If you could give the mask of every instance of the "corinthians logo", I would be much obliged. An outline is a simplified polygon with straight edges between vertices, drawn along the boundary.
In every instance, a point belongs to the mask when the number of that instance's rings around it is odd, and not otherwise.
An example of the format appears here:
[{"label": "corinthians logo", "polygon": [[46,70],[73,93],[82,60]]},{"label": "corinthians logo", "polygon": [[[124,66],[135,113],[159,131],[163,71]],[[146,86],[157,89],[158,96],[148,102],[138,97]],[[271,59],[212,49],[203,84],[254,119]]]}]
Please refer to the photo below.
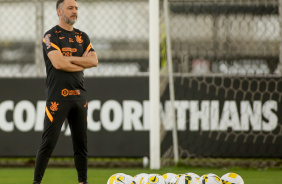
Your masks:
[{"label": "corinthians logo", "polygon": [[51,102],[50,110],[51,109],[53,111],[57,111],[58,109],[58,107],[59,103],[53,102]]},{"label": "corinthians logo", "polygon": [[75,38],[76,36],[76,40],[78,43],[82,43],[83,41],[82,36],[76,35]]}]

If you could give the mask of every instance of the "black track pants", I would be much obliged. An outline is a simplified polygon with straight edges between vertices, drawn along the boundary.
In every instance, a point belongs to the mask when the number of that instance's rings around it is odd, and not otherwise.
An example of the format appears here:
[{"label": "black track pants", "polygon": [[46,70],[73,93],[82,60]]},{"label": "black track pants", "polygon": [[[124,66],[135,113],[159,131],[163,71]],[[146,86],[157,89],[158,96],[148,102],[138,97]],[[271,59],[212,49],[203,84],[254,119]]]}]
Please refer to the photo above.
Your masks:
[{"label": "black track pants", "polygon": [[87,182],[87,118],[87,104],[85,99],[80,101],[46,101],[46,109],[44,123],[44,131],[42,136],[42,140],[41,144],[37,153],[35,166],[34,177],[34,181],[41,182],[50,157],[54,149],[60,134],[63,123],[67,117],[67,119],[70,127],[73,146],[75,164],[78,175],[78,182]]}]

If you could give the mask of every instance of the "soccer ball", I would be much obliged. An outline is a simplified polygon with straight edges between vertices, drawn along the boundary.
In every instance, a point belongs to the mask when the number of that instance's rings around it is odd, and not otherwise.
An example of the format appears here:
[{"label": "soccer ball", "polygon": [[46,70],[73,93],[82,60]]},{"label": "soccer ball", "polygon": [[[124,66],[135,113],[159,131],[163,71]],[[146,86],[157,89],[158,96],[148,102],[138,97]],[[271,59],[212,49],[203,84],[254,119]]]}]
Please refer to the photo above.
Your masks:
[{"label": "soccer ball", "polygon": [[146,184],[147,180],[148,180],[149,174],[145,176],[140,180],[141,184]]},{"label": "soccer ball", "polygon": [[244,182],[241,176],[235,173],[228,173],[224,174],[221,178],[222,182],[222,184],[244,184]]},{"label": "soccer ball", "polygon": [[108,179],[108,180],[107,184],[130,184],[132,183],[134,178],[132,176],[122,173],[118,173],[113,175]]},{"label": "soccer ball", "polygon": [[185,175],[191,175],[195,177],[196,177],[199,181],[200,177],[199,175],[192,172],[187,172],[189,173],[185,173]]},{"label": "soccer ball", "polygon": [[200,184],[199,180],[200,179],[195,176],[196,175],[191,175],[185,174],[181,176],[177,179],[176,184]]},{"label": "soccer ball", "polygon": [[145,173],[139,173],[141,174],[136,174],[138,175],[134,176],[133,183],[136,184],[141,184],[143,179],[149,175]]},{"label": "soccer ball", "polygon": [[207,174],[205,174],[201,176],[199,180],[201,184],[222,184],[222,182],[220,178],[215,174],[211,173]]},{"label": "soccer ball", "polygon": [[162,175],[165,180],[166,184],[168,184],[172,178],[176,176],[176,174],[172,173],[167,173],[163,175]]},{"label": "soccer ball", "polygon": [[173,176],[169,182],[169,184],[176,184],[177,180],[181,175],[182,177],[182,174],[178,174],[174,176],[174,178]]},{"label": "soccer ball", "polygon": [[122,173],[115,173],[117,174],[113,174],[112,177],[111,175],[107,182],[107,184],[113,184],[114,180],[115,180],[117,175]]},{"label": "soccer ball", "polygon": [[165,180],[161,175],[157,174],[149,174],[148,176],[143,179],[142,183],[147,184],[166,184]]},{"label": "soccer ball", "polygon": [[133,182],[134,178],[132,176],[125,174],[122,173],[117,175],[115,180],[114,180],[113,184],[131,184]]}]

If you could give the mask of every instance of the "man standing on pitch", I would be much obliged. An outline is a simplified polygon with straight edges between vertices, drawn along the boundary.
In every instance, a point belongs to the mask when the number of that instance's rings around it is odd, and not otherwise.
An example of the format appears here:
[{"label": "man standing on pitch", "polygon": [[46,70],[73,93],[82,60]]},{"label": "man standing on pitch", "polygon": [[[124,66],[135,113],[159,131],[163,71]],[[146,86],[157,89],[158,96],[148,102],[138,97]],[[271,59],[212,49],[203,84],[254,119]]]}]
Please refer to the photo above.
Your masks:
[{"label": "man standing on pitch", "polygon": [[40,184],[49,160],[59,137],[64,120],[67,118],[71,132],[73,147],[75,164],[78,175],[79,184],[87,184],[87,110],[86,91],[84,87],[84,69],[98,66],[98,60],[95,52],[86,33],[74,28],[73,25],[76,22],[78,14],[78,6],[76,0],[58,0],[56,6],[59,19],[59,24],[54,27],[45,33],[43,40],[43,52],[46,68],[47,77],[46,82],[46,104],[44,124],[44,130],[41,144],[37,153],[33,184]]}]

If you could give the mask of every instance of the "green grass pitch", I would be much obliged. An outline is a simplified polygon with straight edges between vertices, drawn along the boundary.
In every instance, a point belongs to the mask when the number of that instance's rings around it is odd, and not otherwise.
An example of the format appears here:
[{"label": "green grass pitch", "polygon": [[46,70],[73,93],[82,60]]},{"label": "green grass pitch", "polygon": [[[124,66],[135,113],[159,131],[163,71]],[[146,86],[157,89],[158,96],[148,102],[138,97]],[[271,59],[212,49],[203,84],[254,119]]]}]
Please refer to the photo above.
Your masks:
[{"label": "green grass pitch", "polygon": [[[170,167],[166,168],[163,168],[159,170],[152,170],[140,168],[131,168],[127,169],[123,168],[91,168],[88,170],[89,184],[106,184],[107,180],[112,174],[119,173],[124,173],[133,176],[139,173],[157,173],[162,175],[169,172],[180,174],[188,172],[193,172],[199,175],[202,175],[208,173],[212,173],[216,174],[221,177],[224,174],[228,172],[234,172],[242,176],[246,184],[264,184],[268,183],[275,184],[280,184],[282,181],[282,169],[255,169],[233,168],[222,169],[216,168],[190,167]],[[33,177],[33,168],[0,168],[0,184],[31,184]],[[47,168],[42,184],[78,184],[77,179],[76,170],[73,168]]]}]

